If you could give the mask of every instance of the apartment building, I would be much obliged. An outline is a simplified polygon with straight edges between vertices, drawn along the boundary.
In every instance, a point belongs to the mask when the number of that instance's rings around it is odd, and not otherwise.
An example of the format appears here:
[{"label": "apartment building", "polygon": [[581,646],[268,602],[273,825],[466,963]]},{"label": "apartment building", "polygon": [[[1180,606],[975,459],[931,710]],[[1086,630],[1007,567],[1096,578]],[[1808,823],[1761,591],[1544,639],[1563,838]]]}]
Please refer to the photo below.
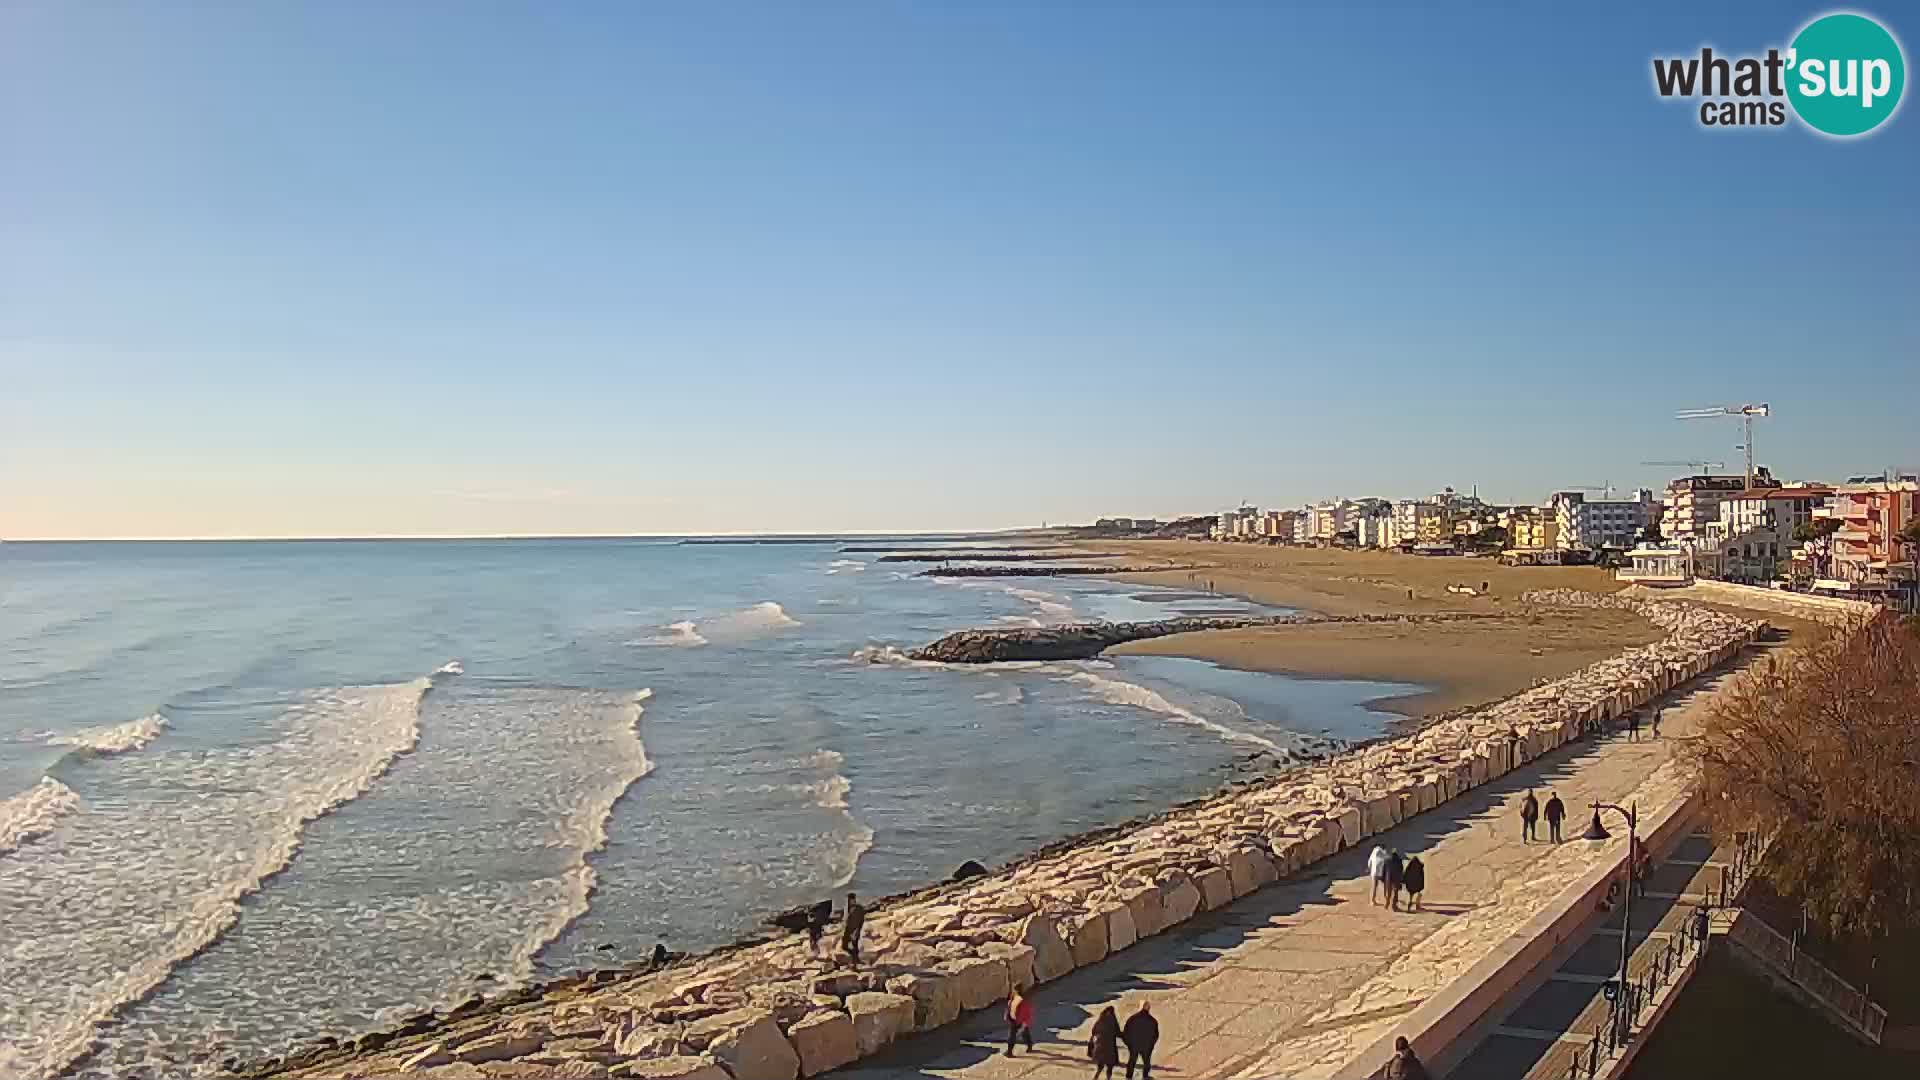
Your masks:
[{"label": "apartment building", "polygon": [[[1660,518],[1660,529],[1665,540],[1683,544],[1705,542],[1708,523],[1720,521],[1720,504],[1730,496],[1736,496],[1748,490],[1744,475],[1697,474],[1673,480],[1666,488],[1664,510]],[[1768,489],[1780,487],[1763,466],[1756,470],[1752,489]]]},{"label": "apartment building", "polygon": [[1548,506],[1553,516],[1556,546],[1564,550],[1599,550],[1604,548],[1625,550],[1633,548],[1646,527],[1657,515],[1659,506],[1650,490],[1640,489],[1627,499],[1588,499],[1583,492],[1565,491],[1554,493]]},{"label": "apartment building", "polygon": [[1518,507],[1506,516],[1510,547],[1517,550],[1545,550],[1557,548],[1560,532],[1558,518],[1554,509],[1549,507]]},{"label": "apartment building", "polygon": [[1920,514],[1920,481],[1902,480],[1836,485],[1825,506],[1815,509],[1812,516],[1835,518],[1841,526],[1832,536],[1830,558],[1832,578],[1852,585],[1909,590],[1914,589],[1916,546],[1902,542],[1897,535]]},{"label": "apartment building", "polygon": [[1432,500],[1402,500],[1394,505],[1393,516],[1395,542],[1401,545],[1426,542],[1443,542],[1451,536],[1451,527],[1440,503]]},{"label": "apartment building", "polygon": [[1696,544],[1699,572],[1726,580],[1751,583],[1767,582],[1780,575],[1780,561],[1792,557],[1795,530],[1812,519],[1815,512],[1826,503],[1830,489],[1808,486],[1748,489],[1726,495],[1719,501],[1719,520],[1707,523]]}]

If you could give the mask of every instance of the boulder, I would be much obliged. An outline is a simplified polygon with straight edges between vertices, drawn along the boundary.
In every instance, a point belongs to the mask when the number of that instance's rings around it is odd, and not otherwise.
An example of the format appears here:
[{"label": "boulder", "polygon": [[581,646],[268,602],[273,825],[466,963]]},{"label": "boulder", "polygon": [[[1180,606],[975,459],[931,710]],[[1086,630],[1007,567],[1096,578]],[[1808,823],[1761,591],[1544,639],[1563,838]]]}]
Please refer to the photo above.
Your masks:
[{"label": "boulder", "polygon": [[798,1057],[801,1076],[812,1077],[858,1060],[858,1051],[854,1023],[847,1013],[823,1010],[809,1015],[794,1024],[787,1033]]},{"label": "boulder", "polygon": [[958,990],[947,976],[937,971],[896,976],[888,980],[886,987],[888,992],[912,997],[916,1004],[914,1030],[928,1031],[951,1022],[959,1016],[962,1006]]},{"label": "boulder", "polygon": [[983,864],[974,860],[967,860],[961,864],[947,880],[951,882],[959,882],[988,875],[989,871]]},{"label": "boulder", "polygon": [[1229,905],[1233,899],[1233,889],[1229,871],[1225,868],[1214,866],[1202,871],[1195,876],[1195,882],[1201,893],[1203,905],[1207,911],[1219,910]]},{"label": "boulder", "polygon": [[1124,904],[1114,904],[1106,910],[1106,921],[1108,933],[1108,951],[1110,955],[1130,946],[1138,939],[1130,908]]},{"label": "boulder", "polygon": [[473,1064],[503,1061],[526,1056],[540,1050],[545,1042],[544,1036],[529,1034],[518,1034],[503,1031],[490,1033],[455,1047],[452,1053],[453,1058],[458,1061]]},{"label": "boulder", "polygon": [[1156,934],[1164,928],[1164,914],[1158,887],[1149,884],[1131,887],[1123,891],[1121,899],[1128,907],[1131,913],[1135,931],[1136,940]]},{"label": "boulder", "polygon": [[1071,929],[1070,942],[1076,966],[1085,968],[1107,957],[1109,946],[1108,912],[1102,910],[1096,910],[1088,913],[1080,923]]},{"label": "boulder", "polygon": [[903,1034],[912,1031],[916,1010],[916,1003],[913,998],[890,993],[862,992],[847,997],[848,1012],[854,1028],[857,1053],[860,1057],[871,1055]]},{"label": "boulder", "polygon": [[980,947],[981,955],[1002,961],[1005,965],[1010,987],[1032,987],[1035,983],[1035,950],[1029,945],[998,942],[990,942]]},{"label": "boulder", "polygon": [[1271,863],[1264,854],[1250,847],[1233,848],[1227,853],[1226,860],[1232,894],[1236,898],[1251,894],[1263,884],[1273,881],[1275,877]]},{"label": "boulder", "polygon": [[1190,875],[1180,872],[1161,883],[1162,906],[1164,922],[1169,926],[1185,922],[1199,910],[1202,898]]},{"label": "boulder", "polygon": [[730,1075],[712,1057],[701,1056],[680,1056],[632,1060],[613,1066],[608,1070],[611,1076],[636,1080],[731,1080]]},{"label": "boulder", "polygon": [[1037,983],[1046,983],[1070,973],[1076,967],[1072,951],[1060,934],[1057,920],[1052,916],[1044,914],[1033,914],[1023,921],[1016,942],[1034,949],[1033,974]]},{"label": "boulder", "polygon": [[864,988],[862,976],[858,972],[846,971],[836,971],[829,974],[815,977],[810,984],[810,993],[843,997],[859,991]]},{"label": "boulder", "polygon": [[963,1011],[985,1008],[1007,997],[1010,985],[1005,960],[984,956],[970,956],[944,962],[935,969],[947,977]]},{"label": "boulder", "polygon": [[[721,1063],[734,1080],[795,1080],[799,1070],[799,1058],[769,1012],[762,1009],[744,1009],[728,1015],[736,1018],[711,1038],[706,1051]],[[717,1017],[694,1027],[715,1024],[727,1017]]]},{"label": "boulder", "polygon": [[403,1072],[416,1071],[451,1064],[454,1060],[443,1043],[435,1043],[401,1060],[398,1068]]},{"label": "boulder", "polygon": [[1357,806],[1346,805],[1333,812],[1333,820],[1337,827],[1339,836],[1339,846],[1336,850],[1343,850],[1357,845],[1369,834],[1364,831],[1361,812]]},{"label": "boulder", "polygon": [[677,1028],[641,1022],[617,1031],[612,1040],[616,1053],[623,1057],[666,1057],[678,1055],[680,1049],[680,1036]]}]

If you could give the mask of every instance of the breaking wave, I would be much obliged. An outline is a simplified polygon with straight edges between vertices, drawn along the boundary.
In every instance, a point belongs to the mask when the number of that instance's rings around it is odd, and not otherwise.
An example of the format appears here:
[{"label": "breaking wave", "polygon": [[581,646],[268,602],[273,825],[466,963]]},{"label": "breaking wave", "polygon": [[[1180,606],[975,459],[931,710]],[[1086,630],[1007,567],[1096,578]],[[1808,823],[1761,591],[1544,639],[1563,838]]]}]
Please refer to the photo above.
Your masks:
[{"label": "breaking wave", "polygon": [[[315,693],[288,709],[279,741],[213,753],[159,754],[143,759],[141,780],[187,796],[164,815],[151,814],[139,800],[100,801],[66,828],[20,854],[10,874],[0,876],[0,910],[8,911],[9,935],[19,946],[0,953],[0,1057],[10,1076],[54,1077],[91,1049],[98,1028],[124,1007],[148,995],[181,965],[220,938],[239,918],[241,902],[290,864],[307,824],[361,795],[418,739],[420,702],[432,684],[424,677],[404,684],[342,688]],[[87,894],[89,919],[74,921],[69,897]]]},{"label": "breaking wave", "polygon": [[1286,753],[1281,745],[1261,736],[1237,730],[1172,702],[1159,693],[1145,686],[1096,674],[1088,671],[1070,671],[1065,676],[1066,680],[1085,687],[1110,703],[1124,705],[1169,716],[1178,722],[1194,725],[1210,731],[1226,740],[1257,746],[1278,753]]},{"label": "breaking wave", "polygon": [[1024,691],[1016,685],[1000,690],[993,690],[980,693],[975,695],[975,699],[991,706],[1016,706],[1022,704],[1025,700]]},{"label": "breaking wave", "polygon": [[80,809],[83,805],[79,797],[62,783],[50,777],[43,777],[39,782],[25,791],[0,801],[0,855],[5,855],[26,843],[51,831],[61,818]]},{"label": "breaking wave", "polygon": [[843,573],[856,573],[864,570],[868,564],[860,561],[848,559],[842,559],[831,562],[825,572],[830,575],[835,575]]},{"label": "breaking wave", "polygon": [[764,601],[742,610],[702,622],[687,620],[673,623],[663,628],[667,633],[634,641],[628,644],[644,646],[698,647],[713,643],[730,644],[751,640],[800,624],[778,602]]},{"label": "breaking wave", "polygon": [[1034,606],[1041,620],[1055,623],[1071,621],[1077,616],[1074,609],[1055,594],[1012,586],[1005,586],[1005,592]]},{"label": "breaking wave", "polygon": [[142,718],[116,725],[83,729],[67,734],[54,736],[47,741],[51,745],[72,747],[79,753],[100,756],[107,756],[140,749],[156,739],[168,725],[168,719],[158,712]]}]

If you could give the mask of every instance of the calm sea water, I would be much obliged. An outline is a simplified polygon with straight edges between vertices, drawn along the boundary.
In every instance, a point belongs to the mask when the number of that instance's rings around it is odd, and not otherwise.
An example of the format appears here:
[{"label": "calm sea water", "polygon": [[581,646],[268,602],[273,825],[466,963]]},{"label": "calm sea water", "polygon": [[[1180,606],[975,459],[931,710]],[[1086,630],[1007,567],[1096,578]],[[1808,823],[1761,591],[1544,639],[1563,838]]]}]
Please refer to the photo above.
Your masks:
[{"label": "calm sea water", "polygon": [[1248,608],[1230,600],[1081,579],[935,580],[835,545],[700,545],[635,540],[0,545],[0,1076],[190,1076],[206,1061],[276,1052],[294,1039],[343,1034],[539,975],[639,959],[658,941],[691,950],[736,940],[770,913],[848,887],[879,895],[939,880],[966,858],[995,863],[1067,834],[1120,821],[1214,789],[1252,750],[1377,735],[1387,719],[1361,703],[1410,688],[1376,683],[1292,680],[1161,658],[966,669],[908,663],[900,652],[957,628]]}]

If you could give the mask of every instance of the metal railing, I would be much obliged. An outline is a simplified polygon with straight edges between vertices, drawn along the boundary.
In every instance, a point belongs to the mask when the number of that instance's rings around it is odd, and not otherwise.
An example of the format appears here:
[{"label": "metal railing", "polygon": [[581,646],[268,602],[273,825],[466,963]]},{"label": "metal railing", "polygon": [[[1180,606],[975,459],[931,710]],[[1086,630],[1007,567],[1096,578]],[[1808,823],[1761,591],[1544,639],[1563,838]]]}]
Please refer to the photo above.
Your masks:
[{"label": "metal railing", "polygon": [[[1656,994],[1687,972],[1705,952],[1708,944],[1713,910],[1727,908],[1759,866],[1767,842],[1756,834],[1740,833],[1735,836],[1718,888],[1703,904],[1696,905],[1684,923],[1684,932],[1667,936],[1664,945],[1656,945],[1651,935],[1632,954],[1624,987],[1618,974],[1608,988],[1610,1005],[1589,1021],[1591,1034],[1587,1046],[1571,1052],[1564,1073],[1557,1070],[1550,1074],[1570,1080],[1592,1080],[1608,1066],[1615,1054],[1632,1039],[1642,1012],[1653,1005]],[[1572,1034],[1580,1034],[1581,1021],[1576,1020]]]},{"label": "metal railing", "polygon": [[1872,1042],[1879,1044],[1885,1025],[1886,1011],[1868,999],[1867,995],[1834,973],[1823,964],[1798,948],[1796,940],[1781,933],[1753,913],[1744,913],[1734,919],[1728,936],[1813,997],[1833,1013],[1855,1027]]}]

